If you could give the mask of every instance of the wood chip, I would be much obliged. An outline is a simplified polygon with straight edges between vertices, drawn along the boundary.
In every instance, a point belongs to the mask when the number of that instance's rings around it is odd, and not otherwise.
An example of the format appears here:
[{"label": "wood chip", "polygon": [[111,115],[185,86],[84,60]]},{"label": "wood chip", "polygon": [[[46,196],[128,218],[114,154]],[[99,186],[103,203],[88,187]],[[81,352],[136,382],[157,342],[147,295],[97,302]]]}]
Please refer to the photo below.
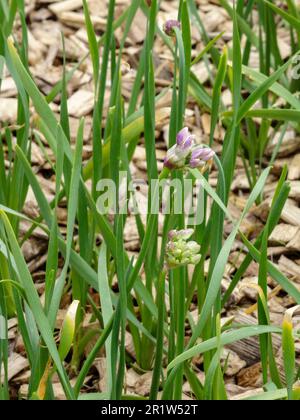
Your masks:
[{"label": "wood chip", "polygon": [[[80,28],[85,26],[85,20],[84,15],[83,13],[67,12],[63,12],[59,14],[59,19],[61,22],[66,24],[75,28]],[[93,16],[92,14],[91,19],[95,30],[104,30],[106,26],[106,19],[101,18],[98,16]]]},{"label": "wood chip", "polygon": [[[9,355],[8,362],[8,381],[9,381],[25,369],[29,367],[29,363],[27,358],[24,357],[17,353],[12,353],[10,357]],[[1,381],[5,380],[4,379],[4,375],[3,370],[1,376]]]},{"label": "wood chip", "polygon": [[281,215],[282,220],[286,222],[295,226],[300,226],[300,208],[299,208],[290,200],[288,200],[282,212],[282,217]]},{"label": "wood chip", "polygon": [[285,224],[280,224],[276,226],[269,239],[269,243],[272,244],[286,244],[292,240],[299,231],[299,228],[296,226]]},{"label": "wood chip", "polygon": [[262,380],[262,372],[261,363],[257,363],[255,364],[242,370],[237,376],[237,382],[239,386],[244,387],[256,387],[254,388],[260,387],[263,385]]},{"label": "wood chip", "polygon": [[[228,348],[234,351],[241,359],[246,361],[248,365],[252,365],[260,361],[260,350],[259,341],[257,337],[250,337],[250,338],[233,343],[226,346]],[[246,325],[257,325],[257,320],[253,316],[247,315],[243,311],[239,311],[235,314],[235,318],[234,322],[239,324]],[[275,353],[280,348],[281,344],[281,338],[275,335],[272,335],[274,349]],[[241,385],[244,386],[253,386],[251,385]]]},{"label": "wood chip", "polygon": [[17,116],[18,103],[17,99],[11,98],[0,98],[0,119],[1,123],[6,122],[11,124],[15,122],[16,122]]},{"label": "wood chip", "polygon": [[64,1],[60,1],[56,2],[52,5],[49,6],[49,10],[50,10],[55,14],[59,14],[63,12],[72,11],[73,11],[81,7],[82,7],[82,0],[66,0]]},{"label": "wood chip", "polygon": [[[300,149],[300,145],[299,138],[296,137],[294,130],[288,130],[285,134],[283,140],[280,150],[278,154],[278,157],[284,157],[288,156],[297,151]],[[268,156],[272,156],[272,154],[280,138],[280,133],[276,133],[274,137],[270,143],[269,144],[266,150],[266,155]]]},{"label": "wood chip", "polygon": [[295,235],[286,246],[288,250],[299,251],[300,251],[300,231],[299,229]]},{"label": "wood chip", "polygon": [[228,376],[234,376],[243,369],[247,365],[246,361],[241,359],[234,351],[226,349],[223,349],[223,351],[221,357],[221,364],[224,368],[226,364],[226,369],[225,374]]},{"label": "wood chip", "polygon": [[291,260],[284,256],[282,256],[278,262],[279,268],[282,272],[288,276],[293,278],[296,282],[300,283],[300,266]]},{"label": "wood chip", "polygon": [[290,165],[289,166],[288,179],[291,180],[296,180],[300,179],[300,154],[298,154],[294,156]]},{"label": "wood chip", "polygon": [[94,96],[93,92],[81,89],[74,93],[68,100],[68,107],[70,115],[79,118],[90,113],[94,106]]}]

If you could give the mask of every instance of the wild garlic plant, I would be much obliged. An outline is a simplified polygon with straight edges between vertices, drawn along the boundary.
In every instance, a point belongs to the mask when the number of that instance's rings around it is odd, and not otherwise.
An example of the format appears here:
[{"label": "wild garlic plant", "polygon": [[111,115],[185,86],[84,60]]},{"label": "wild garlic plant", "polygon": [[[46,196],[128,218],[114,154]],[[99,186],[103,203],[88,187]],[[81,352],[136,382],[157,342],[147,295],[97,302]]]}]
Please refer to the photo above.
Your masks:
[{"label": "wild garlic plant", "polygon": [[[94,29],[88,2],[82,0],[89,52],[69,70],[63,37],[62,42],[61,79],[45,97],[38,87],[29,67],[26,10],[24,1],[2,0],[0,6],[0,83],[5,69],[14,80],[18,93],[18,116],[14,126],[0,124],[0,399],[9,399],[11,395],[8,371],[10,350],[9,319],[15,318],[31,371],[26,399],[55,399],[53,376],[57,373],[67,399],[132,399],[127,393],[126,369],[152,373],[151,386],[146,397],[152,399],[183,399],[183,383],[188,381],[191,399],[228,399],[225,381],[226,370],[221,357],[224,346],[255,336],[259,337],[264,390],[255,399],[299,399],[299,372],[296,368],[295,340],[300,336],[293,326],[293,312],[285,317],[282,327],[274,326],[271,321],[268,304],[268,275],[295,303],[300,304],[300,291],[268,257],[268,240],[279,221],[290,192],[286,166],[280,175],[265,223],[255,240],[251,241],[242,228],[247,215],[262,198],[271,169],[263,158],[271,137],[270,131],[281,134],[271,160],[273,164],[289,123],[298,132],[300,102],[295,94],[300,84],[287,71],[300,47],[299,30],[300,15],[294,1],[287,2],[287,12],[271,2],[218,1],[232,21],[232,42],[222,49],[222,33],[213,38],[206,30],[195,0],[179,0],[177,20],[170,17],[163,26],[159,23],[162,2],[132,0],[120,16],[114,0],[108,0],[106,30],[100,33]],[[125,246],[124,228],[131,215],[118,202],[114,216],[100,212],[96,202],[101,196],[98,186],[101,179],[113,183],[118,198],[122,182],[120,171],[133,178],[131,163],[139,140],[144,143],[149,202],[158,187],[151,187],[151,180],[157,180],[171,186],[169,214],[153,213],[149,204],[146,216],[137,211],[134,215],[139,244],[138,252],[133,259]],[[77,69],[92,68],[94,100],[91,137],[92,157],[83,163],[86,119],[80,119],[74,146],[71,137],[68,107],[68,85]],[[257,325],[236,325],[234,320],[223,323],[222,316],[231,296],[253,261],[258,263]],[[129,97],[123,97],[122,61],[128,35],[139,10],[147,20],[143,45],[135,59],[136,71]],[[21,247],[38,228],[47,239],[47,260],[43,268],[44,294],[40,296]],[[199,223],[189,223],[184,210],[176,212],[176,201],[183,202],[187,181],[204,189],[200,204],[204,215]],[[239,216],[230,214],[229,200],[238,159],[243,163],[250,190]],[[168,87],[161,90],[156,82],[154,52],[157,38],[172,57],[172,80]],[[50,202],[32,165],[32,147],[33,143],[48,162],[54,181],[54,197]],[[191,100],[201,113],[210,113],[210,130],[206,139],[192,134],[186,111]],[[106,388],[89,394],[85,386],[100,351],[105,358]],[[161,172],[156,157],[156,129],[168,116],[168,144]],[[231,251],[239,238],[241,245],[241,261],[233,272],[227,290],[221,295],[221,288]],[[290,27],[291,55],[283,61],[276,36],[282,22]],[[274,333],[282,338],[284,375],[280,375],[274,352],[273,341]],[[29,186],[38,205],[38,216],[32,219],[23,211]],[[196,66],[202,59],[209,72],[209,85],[200,82]],[[194,50],[191,32],[192,28],[200,34],[204,47],[200,52]],[[67,208],[66,229],[59,224],[58,210],[61,203]],[[259,54],[259,70],[252,68],[248,61],[252,50]],[[225,87],[231,96],[232,106],[225,106],[221,96]],[[159,101],[170,93],[172,98],[167,108],[162,108]],[[217,144],[214,137],[218,127],[224,130],[222,142]],[[66,311],[63,326],[57,326],[59,309]],[[20,221],[25,221],[29,228],[25,235],[20,234]],[[258,31],[254,30],[252,22],[258,16]],[[203,354],[201,366],[193,360]],[[278,107],[277,99],[284,100],[284,107]],[[59,105],[59,120],[53,110]],[[128,351],[128,336],[134,351]],[[199,378],[199,369],[203,372],[204,380]],[[217,177],[212,184],[211,172]],[[92,66],[84,66],[88,59]]]}]

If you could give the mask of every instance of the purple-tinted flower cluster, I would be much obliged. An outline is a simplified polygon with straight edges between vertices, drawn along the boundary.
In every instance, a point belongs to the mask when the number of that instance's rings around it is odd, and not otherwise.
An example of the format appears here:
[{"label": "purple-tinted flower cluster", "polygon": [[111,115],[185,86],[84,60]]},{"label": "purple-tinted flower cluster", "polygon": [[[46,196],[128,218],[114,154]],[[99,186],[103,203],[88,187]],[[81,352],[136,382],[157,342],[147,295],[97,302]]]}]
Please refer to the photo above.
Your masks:
[{"label": "purple-tinted flower cluster", "polygon": [[175,32],[174,29],[177,28],[180,30],[181,28],[181,24],[178,20],[172,19],[171,19],[165,22],[164,27],[163,27],[165,34],[171,37],[175,36]]},{"label": "purple-tinted flower cluster", "polygon": [[215,152],[209,148],[204,147],[200,146],[196,146],[192,151],[190,160],[189,164],[191,168],[200,168],[205,167],[206,164],[214,158],[215,154]]},{"label": "purple-tinted flower cluster", "polygon": [[169,149],[165,158],[164,162],[164,166],[171,170],[174,169],[182,169],[186,167],[197,168],[203,173],[211,166],[215,153],[212,149],[202,146],[195,144],[195,136],[191,135],[187,127],[184,127],[177,135],[176,144]]},{"label": "purple-tinted flower cluster", "polygon": [[186,165],[186,161],[189,155],[191,154],[194,143],[194,137],[189,132],[187,127],[181,130],[177,135],[176,144],[169,149],[165,158],[164,162],[164,166],[170,169],[178,169],[182,168]]}]

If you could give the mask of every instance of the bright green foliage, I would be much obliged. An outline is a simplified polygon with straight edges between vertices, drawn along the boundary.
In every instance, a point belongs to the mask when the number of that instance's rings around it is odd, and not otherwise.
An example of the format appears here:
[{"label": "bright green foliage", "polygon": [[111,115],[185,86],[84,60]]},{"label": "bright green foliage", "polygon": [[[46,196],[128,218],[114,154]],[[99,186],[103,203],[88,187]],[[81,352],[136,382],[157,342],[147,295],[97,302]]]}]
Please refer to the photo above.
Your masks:
[{"label": "bright green foliage", "polygon": [[[254,400],[277,399],[300,399],[295,356],[295,339],[300,335],[293,328],[291,314],[286,315],[281,329],[272,325],[268,310],[267,281],[268,275],[300,306],[300,291],[268,258],[268,241],[279,220],[290,191],[285,167],[279,180],[265,225],[255,241],[251,242],[241,231],[242,223],[255,204],[261,203],[266,184],[288,125],[299,131],[300,103],[298,96],[299,81],[291,79],[289,70],[300,48],[300,15],[293,0],[287,1],[287,9],[278,8],[272,1],[239,1],[232,7],[227,0],[219,0],[232,21],[233,47],[218,48],[223,32],[210,40],[194,0],[178,0],[178,20],[170,37],[158,26],[160,1],[132,0],[126,11],[117,20],[115,0],[108,1],[106,28],[100,38],[93,27],[88,1],[82,1],[88,41],[89,53],[67,73],[65,44],[62,36],[63,74],[61,80],[46,97],[41,93],[29,71],[27,57],[28,45],[24,1],[0,0],[0,89],[5,65],[18,87],[18,117],[14,131],[4,124],[0,128],[0,399],[9,399],[8,367],[9,347],[7,320],[16,316],[31,370],[27,399],[50,399],[54,398],[51,381],[54,373],[58,374],[67,399],[124,399],[125,367],[133,362],[126,350],[126,334],[131,334],[136,357],[135,366],[140,371],[153,370],[150,399],[182,399],[183,380],[188,381],[196,399],[227,400],[221,357],[223,346],[254,336],[259,337],[265,393],[248,398]],[[105,177],[115,182],[117,192],[120,186],[119,169],[132,178],[130,163],[142,134],[144,138],[148,179],[201,181],[205,192],[203,203],[206,218],[199,226],[187,226],[184,215],[173,211],[178,192],[173,191],[170,200],[171,213],[164,216],[161,243],[158,239],[159,219],[158,214],[149,214],[145,224],[141,214],[135,215],[141,250],[134,261],[124,248],[124,228],[128,216],[119,209],[113,220],[97,211],[97,183]],[[156,126],[169,115],[169,148],[175,145],[177,133],[186,125],[185,114],[189,98],[193,98],[200,110],[211,114],[209,147],[214,149],[216,127],[221,123],[226,130],[221,152],[213,158],[218,172],[217,186],[213,188],[209,182],[210,161],[202,172],[187,165],[170,170],[166,166],[160,174],[156,156]],[[95,99],[92,124],[93,155],[86,165],[82,165],[85,119],[80,120],[75,146],[71,145],[67,100],[68,84],[74,73],[89,55],[91,59]],[[258,262],[258,325],[237,327],[234,323],[221,327],[222,310],[252,261]],[[145,40],[139,56],[137,72],[127,107],[122,96],[122,55],[128,34],[138,10],[146,16]],[[45,280],[45,299],[41,301],[20,247],[38,226],[49,238]],[[240,218],[236,221],[230,213],[228,203],[238,158],[242,159],[249,184],[250,193]],[[55,198],[49,203],[31,164],[31,142],[36,143],[51,166],[55,179]],[[175,70],[169,87],[159,91],[155,79],[156,71],[153,51],[158,37],[171,52]],[[101,348],[105,348],[107,379],[106,390],[101,394],[83,394],[83,385]],[[222,297],[220,291],[229,257],[237,238],[241,239],[248,253],[234,274],[228,290]],[[285,61],[281,58],[276,29],[282,22],[290,27],[292,55]],[[286,383],[282,385],[273,351],[273,334],[281,335]],[[39,207],[39,218],[32,220],[21,214],[30,185]],[[271,124],[280,138],[268,168],[262,158],[269,143]],[[56,318],[66,292],[72,300],[57,341]],[[212,89],[202,85],[195,72],[196,64],[203,60],[208,66]],[[206,380],[201,383],[190,359],[203,353]],[[68,210],[66,236],[58,225],[57,208],[63,200]],[[205,44],[204,50],[192,56],[192,26],[199,32]],[[169,231],[183,231],[190,228],[191,241],[172,242],[168,236]],[[60,94],[61,100],[59,122],[49,104]],[[227,109],[221,99],[224,87],[232,93],[232,107]],[[251,49],[259,53],[259,70],[249,67]],[[19,225],[22,218],[32,226],[25,238],[20,238]],[[97,327],[84,330],[83,322],[89,310]],[[22,33],[19,43],[13,36],[15,20],[20,18]],[[168,94],[172,95],[171,110],[157,105]],[[194,321],[190,311],[193,298],[197,298],[198,320]],[[122,25],[123,36],[117,48],[115,31]],[[254,14],[258,16],[259,33],[253,32],[252,21]],[[55,163],[47,155],[41,137],[51,150]],[[231,233],[225,235],[225,219],[232,223]],[[105,99],[108,82],[110,86],[108,108]],[[30,110],[31,103],[37,115],[31,121]],[[63,270],[59,270],[59,255],[64,259]],[[92,342],[93,346],[87,357],[84,351]],[[279,108],[275,102],[284,99],[284,106]],[[208,274],[203,268],[209,256]],[[186,338],[186,325],[193,333]],[[99,293],[99,306],[94,299],[95,293]],[[192,272],[186,268],[188,264],[194,264]],[[70,385],[75,373],[77,383]],[[213,207],[208,211],[209,197]]]}]

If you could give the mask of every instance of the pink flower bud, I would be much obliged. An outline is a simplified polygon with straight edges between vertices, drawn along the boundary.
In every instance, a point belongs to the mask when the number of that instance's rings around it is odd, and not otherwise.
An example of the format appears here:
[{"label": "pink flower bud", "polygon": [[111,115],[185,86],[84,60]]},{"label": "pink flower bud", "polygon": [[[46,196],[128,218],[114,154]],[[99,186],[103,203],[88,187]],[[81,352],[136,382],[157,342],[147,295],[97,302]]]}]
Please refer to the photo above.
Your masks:
[{"label": "pink flower bud", "polygon": [[185,127],[177,134],[176,143],[167,151],[167,155],[164,161],[164,166],[170,169],[180,169],[185,167],[187,159],[191,153],[194,146],[194,136],[190,134],[190,133],[187,127]]},{"label": "pink flower bud", "polygon": [[177,20],[173,19],[169,19],[171,20],[166,21],[163,28],[166,35],[170,36],[174,36],[175,34],[175,33],[174,29],[176,28],[181,29],[181,23]]},{"label": "pink flower bud", "polygon": [[215,156],[215,152],[212,149],[200,146],[196,146],[192,151],[190,161],[189,163],[191,168],[207,168],[207,164],[212,161],[213,157]]},{"label": "pink flower bud", "polygon": [[194,230],[192,229],[184,229],[180,230],[171,230],[168,235],[169,240],[171,241],[186,240],[190,238],[194,232]]},{"label": "pink flower bud", "polygon": [[176,230],[171,230],[168,235],[169,241],[166,246],[166,262],[169,269],[185,266],[189,264],[197,265],[201,258],[200,251],[200,246],[197,242],[193,241],[187,241],[195,231],[192,229],[183,229],[178,231]]}]

